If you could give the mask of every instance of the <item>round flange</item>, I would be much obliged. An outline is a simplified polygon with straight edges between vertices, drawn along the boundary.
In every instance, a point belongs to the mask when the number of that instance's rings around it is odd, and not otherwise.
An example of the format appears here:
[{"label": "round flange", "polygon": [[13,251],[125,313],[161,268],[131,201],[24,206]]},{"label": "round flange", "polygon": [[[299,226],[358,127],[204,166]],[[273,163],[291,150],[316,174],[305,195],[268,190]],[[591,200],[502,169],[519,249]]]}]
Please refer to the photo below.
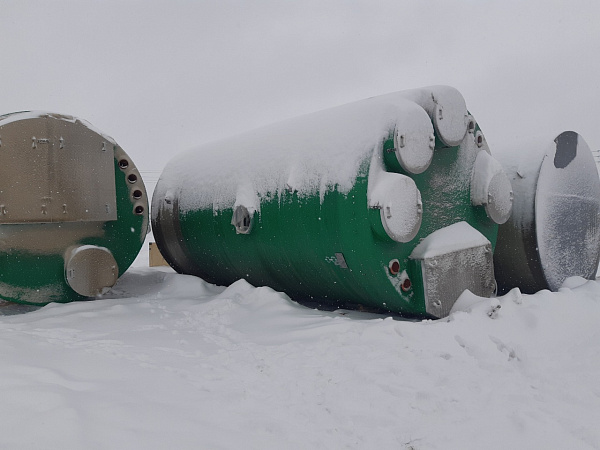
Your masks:
[{"label": "round flange", "polygon": [[513,192],[511,183],[499,162],[485,151],[481,150],[477,155],[473,169],[471,181],[471,201],[474,206],[483,205],[488,216],[491,220],[498,224],[502,224],[508,221],[512,212],[513,202]]},{"label": "round flange", "polygon": [[253,224],[253,216],[250,212],[245,206],[241,205],[237,205],[234,210],[231,223],[235,228],[237,234],[248,234],[251,232]]},{"label": "round flange", "polygon": [[506,223],[512,213],[513,199],[513,195],[512,186],[509,179],[504,172],[499,172],[492,177],[488,185],[488,197],[487,202],[484,207],[487,214],[495,223],[500,224]]},{"label": "round flange", "polygon": [[423,172],[428,168],[432,161],[435,147],[435,137],[433,127],[429,118],[426,112],[420,108],[415,107],[415,111],[411,115],[410,120],[397,124],[394,134],[394,145],[396,158],[403,169],[411,174],[419,174]]},{"label": "round flange", "polygon": [[404,175],[388,172],[379,174],[380,178],[371,196],[380,209],[380,214],[381,222],[386,233],[392,240],[403,243],[408,242],[414,238],[420,228],[423,210],[420,192],[412,179]]},{"label": "round flange", "polygon": [[433,123],[438,136],[447,146],[456,146],[462,141],[467,131],[468,119],[467,121],[468,114],[465,100],[458,90],[448,87],[442,88],[440,87],[432,93],[434,104],[433,118]]},{"label": "round flange", "polygon": [[93,297],[103,293],[115,284],[118,278],[119,272],[117,263],[112,254],[107,248],[90,245],[83,245],[70,250],[67,254],[65,265],[65,271],[66,281],[73,290],[79,294],[88,297]]}]

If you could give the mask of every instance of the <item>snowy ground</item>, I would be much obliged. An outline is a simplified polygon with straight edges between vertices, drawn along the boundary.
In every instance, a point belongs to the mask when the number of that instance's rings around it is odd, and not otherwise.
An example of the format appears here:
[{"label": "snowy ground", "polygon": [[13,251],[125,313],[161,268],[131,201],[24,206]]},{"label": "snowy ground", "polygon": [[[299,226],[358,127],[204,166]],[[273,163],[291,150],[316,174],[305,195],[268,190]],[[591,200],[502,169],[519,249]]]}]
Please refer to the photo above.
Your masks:
[{"label": "snowy ground", "polygon": [[[242,280],[225,289],[167,269],[142,267],[147,250],[105,299],[68,304],[52,304],[37,310],[6,306],[0,318],[0,405],[0,449],[343,449],[573,449],[600,448],[600,283],[573,281],[558,293],[542,292],[532,296],[510,294],[498,301],[487,299],[441,321],[409,322],[366,313],[342,311],[324,312],[302,307],[269,288],[254,288]],[[497,301],[502,307],[489,316]]]}]

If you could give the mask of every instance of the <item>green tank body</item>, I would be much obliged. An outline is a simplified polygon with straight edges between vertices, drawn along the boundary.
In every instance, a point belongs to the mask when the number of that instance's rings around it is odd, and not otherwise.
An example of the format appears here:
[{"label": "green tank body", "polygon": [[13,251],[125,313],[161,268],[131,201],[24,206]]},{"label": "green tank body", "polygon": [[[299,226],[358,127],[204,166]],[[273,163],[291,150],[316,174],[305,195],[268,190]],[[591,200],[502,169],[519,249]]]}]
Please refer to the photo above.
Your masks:
[{"label": "green tank body", "polygon": [[113,139],[97,131],[88,123],[70,116],[41,112],[22,112],[0,116],[0,298],[12,302],[41,305],[51,302],[66,302],[96,296],[106,291],[130,265],[138,254],[147,232],[149,217],[146,191],[138,171],[129,157]]},{"label": "green tank body", "polygon": [[461,94],[451,87],[437,86],[390,94],[315,113],[204,146],[177,157],[166,166],[153,195],[152,222],[157,245],[168,262],[179,272],[196,275],[216,284],[227,285],[242,278],[257,286],[269,286],[299,300],[313,300],[335,306],[351,303],[417,317],[443,317],[448,315],[456,299],[466,288],[483,297],[495,291],[492,256],[499,224],[508,220],[512,205],[512,192],[509,180],[491,155],[477,122],[468,112]]}]

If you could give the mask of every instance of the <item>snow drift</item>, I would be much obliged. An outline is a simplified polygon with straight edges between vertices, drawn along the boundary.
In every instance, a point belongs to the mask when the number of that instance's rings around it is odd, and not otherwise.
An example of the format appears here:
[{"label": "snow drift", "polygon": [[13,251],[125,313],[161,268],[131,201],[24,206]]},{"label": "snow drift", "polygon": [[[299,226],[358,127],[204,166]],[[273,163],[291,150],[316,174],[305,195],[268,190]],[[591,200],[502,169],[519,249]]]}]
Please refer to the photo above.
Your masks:
[{"label": "snow drift", "polygon": [[[24,314],[0,317],[0,331],[3,363],[0,368],[3,431],[0,438],[3,448],[91,449],[112,448],[176,449],[377,448],[421,449],[600,448],[600,391],[596,382],[600,374],[598,347],[600,312],[600,286],[595,282],[569,278],[567,286],[556,293],[546,291],[522,296],[514,291],[501,299],[460,299],[465,308],[440,321],[413,322],[353,311],[318,311],[303,307],[269,288],[254,288],[242,280],[225,289],[166,269],[135,268],[129,271],[103,300],[52,305]],[[25,306],[3,306],[4,313],[27,311]]]}]

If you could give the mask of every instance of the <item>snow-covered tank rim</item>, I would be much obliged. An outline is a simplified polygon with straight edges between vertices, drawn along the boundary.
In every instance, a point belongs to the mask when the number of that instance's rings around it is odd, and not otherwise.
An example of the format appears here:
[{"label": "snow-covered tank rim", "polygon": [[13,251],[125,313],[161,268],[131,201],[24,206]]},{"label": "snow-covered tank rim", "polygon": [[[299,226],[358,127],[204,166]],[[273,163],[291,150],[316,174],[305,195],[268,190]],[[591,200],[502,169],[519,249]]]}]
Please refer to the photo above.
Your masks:
[{"label": "snow-covered tank rim", "polygon": [[114,145],[118,145],[113,138],[99,130],[87,121],[70,115],[61,114],[45,111],[31,110],[33,111],[23,111],[8,113],[0,116],[0,126],[4,126],[13,122],[30,119],[34,119],[48,117],[58,120],[61,120],[73,123],[79,122],[89,129],[107,140]]},{"label": "snow-covered tank rim", "polygon": [[583,138],[573,131],[567,131],[558,135],[544,155],[537,182],[535,197],[535,223],[538,251],[545,278],[551,290],[558,290],[566,278],[577,275],[590,278],[595,275],[600,255],[600,180],[594,159],[589,147]]}]

